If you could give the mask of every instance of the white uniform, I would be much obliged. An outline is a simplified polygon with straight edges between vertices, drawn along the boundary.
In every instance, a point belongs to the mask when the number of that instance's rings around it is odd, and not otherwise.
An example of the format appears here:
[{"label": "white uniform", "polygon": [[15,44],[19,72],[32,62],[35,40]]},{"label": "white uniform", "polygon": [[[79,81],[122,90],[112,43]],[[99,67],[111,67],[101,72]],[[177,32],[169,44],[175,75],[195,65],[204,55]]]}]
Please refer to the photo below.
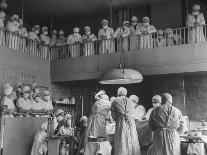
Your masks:
[{"label": "white uniform", "polygon": [[22,108],[24,110],[28,110],[32,109],[32,105],[30,99],[24,100],[26,99],[22,97],[18,99],[17,102],[17,107]]},{"label": "white uniform", "polygon": [[138,120],[141,121],[146,113],[144,106],[140,105],[139,105],[136,107],[135,108],[132,115],[133,118]]},{"label": "white uniform", "polygon": [[42,57],[44,59],[48,59],[49,57],[49,52],[50,38],[48,35],[42,34],[41,33],[40,38],[41,42],[43,42],[43,45],[41,47],[43,56],[42,54]]},{"label": "white uniform", "polygon": [[[117,28],[117,29],[114,34],[114,38],[118,38],[117,41],[118,49],[117,47],[118,51],[123,51],[121,50],[128,51],[129,49],[129,40],[128,36],[130,35],[130,28],[128,27],[121,27]],[[120,38],[121,36],[121,40]]]},{"label": "white uniform", "polygon": [[5,45],[5,32],[3,28],[5,27],[4,24],[5,19],[5,15],[6,15],[4,11],[0,11],[0,30],[1,28],[0,33],[0,45],[4,45],[3,46]]},{"label": "white uniform", "polygon": [[94,34],[90,34],[88,35],[84,34],[82,37],[82,41],[84,42],[83,52],[83,56],[95,55],[95,44],[94,43],[97,39],[97,38]]},{"label": "white uniform", "polygon": [[67,39],[67,43],[69,46],[70,52],[70,56],[73,57],[80,57],[80,43],[75,43],[77,42],[81,42],[81,35],[79,34],[74,35],[76,34],[74,34],[70,34],[72,35],[69,35]]},{"label": "white uniform", "polygon": [[26,52],[27,51],[26,44],[26,38],[28,37],[28,33],[26,28],[24,27],[20,27],[19,31],[20,39],[20,50],[23,50],[21,51]]},{"label": "white uniform", "polygon": [[[140,49],[149,49],[153,47],[153,42],[152,33],[155,33],[156,32],[156,28],[152,25],[144,26],[142,23],[142,25],[135,33],[138,35],[140,35],[140,44],[139,42],[140,46],[139,45]],[[144,34],[144,32],[147,32],[147,34]]]},{"label": "white uniform", "polygon": [[51,101],[50,100],[48,101],[43,100],[44,109],[47,111],[53,110],[53,106]]},{"label": "white uniform", "polygon": [[30,53],[35,55],[39,55],[38,48],[37,46],[40,41],[38,36],[37,35],[34,31],[30,31],[32,32],[29,32],[28,39],[29,37],[29,51]]},{"label": "white uniform", "polygon": [[12,33],[8,33],[7,36],[7,41],[9,48],[11,48],[17,50],[19,49],[19,43],[20,39],[18,35],[17,35],[19,32],[20,23],[16,21],[11,22],[10,20],[7,24],[7,29]]},{"label": "white uniform", "polygon": [[139,39],[138,35],[135,34],[136,31],[141,27],[141,23],[137,23],[137,25],[131,25],[130,28],[130,49],[131,51],[135,51],[139,49]]},{"label": "white uniform", "polygon": [[[191,28],[189,28],[188,37],[188,41],[191,43],[196,43],[205,41],[203,30],[203,25],[205,24],[205,20],[203,15],[204,14],[200,13],[196,16],[196,15],[194,16],[193,14],[189,14],[187,17],[186,26]],[[199,25],[195,26],[196,22]]]},{"label": "white uniform", "polygon": [[[99,53],[99,54],[103,54],[110,53],[114,52],[114,39],[113,41],[114,32],[113,28],[108,27],[107,29],[103,29],[103,28],[99,30],[98,35],[98,40],[100,40]],[[104,37],[107,39],[102,39],[102,37]]]}]

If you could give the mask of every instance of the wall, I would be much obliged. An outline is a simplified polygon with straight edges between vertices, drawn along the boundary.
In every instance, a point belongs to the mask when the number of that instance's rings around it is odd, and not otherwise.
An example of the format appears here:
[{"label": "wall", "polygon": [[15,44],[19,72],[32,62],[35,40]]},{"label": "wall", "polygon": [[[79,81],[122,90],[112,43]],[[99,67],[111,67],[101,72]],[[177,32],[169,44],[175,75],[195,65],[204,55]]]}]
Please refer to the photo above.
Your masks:
[{"label": "wall", "polygon": [[154,26],[158,29],[163,29],[163,30],[167,28],[171,28],[182,27],[182,9],[181,0],[172,0],[164,3],[155,4],[151,5],[151,21]]},{"label": "wall", "polygon": [[51,82],[50,77],[50,65],[49,61],[40,59],[39,57],[26,54],[19,51],[15,51],[7,48],[5,47],[0,47],[0,83],[1,89],[4,84],[8,82],[13,86],[15,87],[18,82],[21,82],[27,84],[31,84],[35,82],[41,87],[50,89]]}]

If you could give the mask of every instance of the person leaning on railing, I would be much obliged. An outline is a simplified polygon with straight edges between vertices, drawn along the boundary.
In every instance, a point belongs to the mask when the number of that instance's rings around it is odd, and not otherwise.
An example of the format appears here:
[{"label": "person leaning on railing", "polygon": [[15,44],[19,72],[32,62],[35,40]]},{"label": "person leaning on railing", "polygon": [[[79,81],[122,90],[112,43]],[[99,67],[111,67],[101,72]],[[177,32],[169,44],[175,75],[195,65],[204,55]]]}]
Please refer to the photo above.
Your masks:
[{"label": "person leaning on railing", "polygon": [[21,51],[23,52],[27,52],[26,41],[27,37],[28,39],[28,34],[27,30],[23,25],[23,21],[24,20],[20,19],[20,27],[19,29],[20,41],[19,45],[20,44],[19,46]]},{"label": "person leaning on railing", "polygon": [[8,47],[13,49],[18,50],[19,48],[19,37],[18,37],[20,26],[20,19],[18,15],[14,14],[8,22],[6,27],[8,31],[7,33],[6,40]]},{"label": "person leaning on railing", "polygon": [[2,114],[12,117],[17,114],[17,112],[13,101],[14,101],[13,93],[13,89],[11,85],[7,83],[7,84],[4,85],[3,92],[4,96],[1,102],[2,108]]},{"label": "person leaning on railing", "polygon": [[136,16],[133,16],[131,19],[130,34],[130,51],[138,50],[139,48],[139,39],[137,35],[135,35],[135,32],[140,28],[142,24],[137,22],[139,21],[138,20]]},{"label": "person leaning on railing", "polygon": [[91,28],[89,26],[85,26],[84,29],[85,34],[83,35],[81,41],[82,39],[83,45],[83,56],[95,55],[95,41],[97,40],[97,36],[96,38],[95,34],[91,33]]},{"label": "person leaning on railing", "polygon": [[129,38],[128,38],[130,34],[130,27],[129,27],[130,25],[129,21],[124,21],[122,25],[122,26],[117,28],[114,34],[114,38],[117,38],[117,46],[118,46],[117,50],[120,51],[125,50],[123,51],[128,51],[129,49]]},{"label": "person leaning on railing", "polygon": [[165,30],[165,36],[166,42],[166,46],[170,46],[179,45],[182,43],[182,39],[178,34],[174,34],[172,29],[170,28],[169,28]]},{"label": "person leaning on railing", "polygon": [[44,59],[48,59],[49,57],[49,52],[50,38],[48,34],[48,27],[44,26],[42,28],[42,34],[40,36],[40,40],[42,44],[41,49],[42,58]]},{"label": "person leaning on railing", "polygon": [[38,36],[38,35],[40,32],[40,27],[39,25],[35,25],[32,29],[31,33],[30,31],[28,37],[29,38],[28,42],[29,52],[32,54],[39,56],[38,47],[39,42],[40,44],[40,40]]},{"label": "person leaning on railing", "polygon": [[149,17],[144,17],[143,20],[143,22],[141,26],[135,33],[136,35],[140,35],[139,38],[140,36],[140,40],[139,44],[140,44],[139,48],[142,49],[148,49],[153,48],[153,41],[152,34],[157,32],[156,28],[152,25],[150,25],[150,21]]},{"label": "person leaning on railing", "polygon": [[0,45],[4,46],[5,44],[5,35],[4,26],[5,28],[4,23],[6,15],[4,11],[0,11]]},{"label": "person leaning on railing", "polygon": [[68,52],[67,51],[66,44],[66,39],[65,34],[63,30],[59,30],[58,37],[56,45],[57,46],[57,50],[55,52],[55,57],[61,59],[65,58],[64,57],[64,53]]},{"label": "person leaning on railing", "polygon": [[163,31],[162,30],[158,30],[157,33],[157,35],[155,39],[154,40],[154,47],[160,48],[161,47],[165,47],[166,45],[166,40],[163,35]]},{"label": "person leaning on railing", "polygon": [[81,36],[79,32],[81,30],[77,27],[76,26],[73,30],[73,34],[69,35],[67,39],[67,43],[69,47],[70,53],[70,57],[77,57],[81,56],[80,50]]},{"label": "person leaning on railing", "polygon": [[203,14],[204,13],[200,13],[200,5],[193,5],[192,12],[193,13],[191,13],[187,16],[186,25],[187,27],[191,27],[190,28],[188,32],[188,39],[189,43],[194,43],[194,42],[196,43],[205,41],[203,29],[203,25],[205,24],[205,20]]},{"label": "person leaning on railing", "polygon": [[114,36],[114,32],[113,28],[109,27],[108,25],[108,21],[105,19],[103,19],[101,23],[102,27],[99,31],[98,34],[98,39],[100,42],[99,50],[99,54],[106,54],[114,52],[114,42],[113,38]]}]

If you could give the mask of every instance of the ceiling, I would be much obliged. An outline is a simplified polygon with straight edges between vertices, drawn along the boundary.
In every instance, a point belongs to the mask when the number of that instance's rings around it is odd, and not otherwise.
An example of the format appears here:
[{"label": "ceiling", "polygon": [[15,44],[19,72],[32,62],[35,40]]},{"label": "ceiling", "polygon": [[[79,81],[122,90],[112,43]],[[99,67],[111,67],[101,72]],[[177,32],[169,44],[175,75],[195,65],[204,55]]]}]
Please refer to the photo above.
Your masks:
[{"label": "ceiling", "polygon": [[24,5],[24,17],[28,20],[36,21],[39,20],[48,20],[52,16],[57,19],[63,19],[63,20],[67,19],[76,18],[79,16],[88,16],[92,14],[94,14],[106,12],[110,10],[110,5],[113,4],[113,8],[116,8],[121,6],[119,5],[126,6],[126,5],[133,6],[138,6],[152,4],[161,2],[165,1],[169,1],[168,0],[7,0],[8,4],[8,8],[9,12],[13,12],[21,14],[22,7],[21,6],[21,2],[23,1]]}]

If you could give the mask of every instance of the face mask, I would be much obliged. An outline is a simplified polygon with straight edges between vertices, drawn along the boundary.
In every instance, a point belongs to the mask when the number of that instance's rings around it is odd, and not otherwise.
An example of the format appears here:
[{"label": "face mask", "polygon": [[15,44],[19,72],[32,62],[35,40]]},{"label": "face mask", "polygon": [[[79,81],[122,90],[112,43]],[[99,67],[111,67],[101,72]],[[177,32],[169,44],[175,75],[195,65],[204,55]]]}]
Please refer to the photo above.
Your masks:
[{"label": "face mask", "polygon": [[61,122],[62,121],[64,117],[62,116],[58,116],[57,119],[58,122]]},{"label": "face mask", "polygon": [[24,93],[23,96],[25,98],[29,98],[30,94],[28,93]]},{"label": "face mask", "polygon": [[44,96],[44,100],[47,101],[51,100],[50,99],[50,96]]},{"label": "face mask", "polygon": [[39,102],[40,100],[39,96],[38,98],[37,96],[35,99],[36,102]]},{"label": "face mask", "polygon": [[90,35],[90,31],[84,33],[87,35]]},{"label": "face mask", "polygon": [[48,35],[48,32],[46,31],[43,32],[44,35]]},{"label": "face mask", "polygon": [[104,29],[106,30],[108,27],[108,25],[104,25],[103,28]]},{"label": "face mask", "polygon": [[74,36],[75,34],[76,36],[80,34],[78,32],[74,32]]},{"label": "face mask", "polygon": [[137,22],[132,22],[133,27],[134,26],[137,25]]},{"label": "face mask", "polygon": [[195,11],[194,13],[193,11],[193,15],[198,15],[199,13],[199,11]]},{"label": "face mask", "polygon": [[104,94],[104,95],[101,96],[102,99],[109,100],[109,97],[108,96]]},{"label": "face mask", "polygon": [[34,32],[37,34],[39,34],[39,31],[37,30]]},{"label": "face mask", "polygon": [[148,26],[149,24],[149,22],[145,23],[143,23],[144,26]]}]

